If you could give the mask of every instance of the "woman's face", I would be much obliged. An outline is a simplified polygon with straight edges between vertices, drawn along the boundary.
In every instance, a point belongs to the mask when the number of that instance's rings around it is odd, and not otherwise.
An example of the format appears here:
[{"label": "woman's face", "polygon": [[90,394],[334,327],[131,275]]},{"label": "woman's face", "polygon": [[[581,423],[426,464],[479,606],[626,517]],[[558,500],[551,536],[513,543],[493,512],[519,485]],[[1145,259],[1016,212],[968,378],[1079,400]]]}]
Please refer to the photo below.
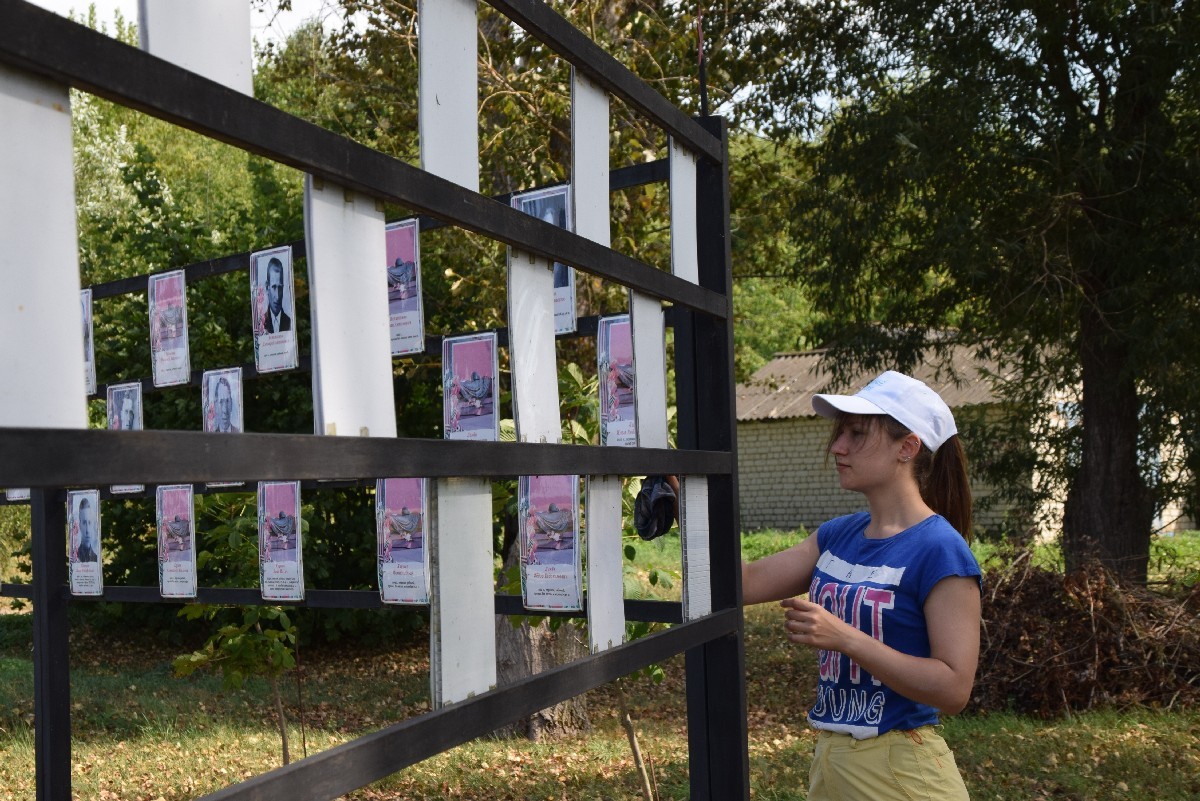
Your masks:
[{"label": "woman's face", "polygon": [[893,441],[885,433],[877,418],[868,416],[848,415],[841,420],[829,447],[839,478],[839,482],[843,489],[864,492],[892,481],[897,477],[900,463],[899,450],[903,441]]}]

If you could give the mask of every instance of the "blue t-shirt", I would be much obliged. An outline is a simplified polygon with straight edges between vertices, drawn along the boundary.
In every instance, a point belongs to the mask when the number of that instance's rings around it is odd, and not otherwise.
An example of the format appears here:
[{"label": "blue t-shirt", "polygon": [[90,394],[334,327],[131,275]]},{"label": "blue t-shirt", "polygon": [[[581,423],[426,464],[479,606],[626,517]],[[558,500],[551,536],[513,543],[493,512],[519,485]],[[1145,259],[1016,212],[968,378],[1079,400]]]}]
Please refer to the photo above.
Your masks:
[{"label": "blue t-shirt", "polygon": [[[846,622],[899,651],[919,657],[931,656],[923,606],[931,590],[938,581],[949,576],[981,577],[981,570],[962,536],[941,515],[934,515],[891,537],[875,540],[864,535],[871,517],[863,512],[831,520],[820,527],[816,535],[820,553],[809,592],[809,600],[822,606]],[[938,711],[933,707],[910,700],[879,682],[850,658],[838,652],[818,650],[820,680],[816,700],[807,717],[815,728],[849,734],[858,739],[877,736],[893,729],[911,729],[938,722]]]}]

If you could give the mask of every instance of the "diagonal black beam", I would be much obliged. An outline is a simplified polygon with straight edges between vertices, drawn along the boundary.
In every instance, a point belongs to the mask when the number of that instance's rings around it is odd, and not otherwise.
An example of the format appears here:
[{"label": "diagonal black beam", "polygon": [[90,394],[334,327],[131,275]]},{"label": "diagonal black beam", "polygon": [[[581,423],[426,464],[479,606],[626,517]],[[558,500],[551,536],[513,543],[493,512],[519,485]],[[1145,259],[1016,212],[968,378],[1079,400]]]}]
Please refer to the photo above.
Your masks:
[{"label": "diagonal black beam", "polygon": [[609,54],[544,2],[537,0],[486,0],[490,4],[553,50],[609,93],[617,96],[659,125],[690,149],[719,164],[723,157],[721,141],[666,99]]},{"label": "diagonal black beam", "polygon": [[667,301],[722,318],[729,316],[729,304],[726,298],[527,214],[279,110],[236,91],[21,0],[0,0],[0,60],[108,99],[368,195],[413,209],[517,248],[567,264]]},{"label": "diagonal black beam", "polygon": [[710,640],[735,634],[738,624],[734,612],[724,612],[665,631],[537,675],[412,720],[395,725],[203,797],[202,801],[273,801],[284,797],[292,801],[325,801],[336,798],[516,720]]}]

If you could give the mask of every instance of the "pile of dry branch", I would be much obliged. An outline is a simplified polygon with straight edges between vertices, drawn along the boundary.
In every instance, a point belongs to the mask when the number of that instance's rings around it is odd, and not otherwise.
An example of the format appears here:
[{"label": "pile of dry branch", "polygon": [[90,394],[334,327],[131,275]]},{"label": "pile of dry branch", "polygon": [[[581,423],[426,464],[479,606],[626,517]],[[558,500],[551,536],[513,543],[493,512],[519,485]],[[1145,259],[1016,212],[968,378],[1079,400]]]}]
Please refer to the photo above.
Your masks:
[{"label": "pile of dry branch", "polygon": [[1124,585],[1099,566],[1065,576],[1032,566],[1028,557],[1019,557],[1006,569],[989,571],[984,580],[983,619],[980,665],[972,705],[977,710],[1012,710],[1044,717],[1101,705],[1143,705],[1167,708],[1200,702],[1200,587],[1187,599],[1171,598],[1137,586]]}]

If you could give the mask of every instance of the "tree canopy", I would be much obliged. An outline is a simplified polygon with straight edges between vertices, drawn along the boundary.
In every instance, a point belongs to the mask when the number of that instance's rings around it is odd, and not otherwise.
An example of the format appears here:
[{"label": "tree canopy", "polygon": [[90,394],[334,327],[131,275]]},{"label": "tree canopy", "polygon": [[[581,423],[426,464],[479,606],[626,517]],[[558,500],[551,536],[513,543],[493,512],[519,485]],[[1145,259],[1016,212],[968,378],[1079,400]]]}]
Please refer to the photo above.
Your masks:
[{"label": "tree canopy", "polygon": [[[1018,412],[989,448],[992,466],[1016,463],[1060,478],[1042,490],[1065,501],[1064,541],[1070,567],[1092,554],[1127,576],[1145,577],[1153,515],[1166,501],[1194,495],[1200,433],[1200,395],[1192,366],[1200,332],[1191,319],[1200,304],[1200,197],[1198,45],[1200,5],[1189,1],[1066,3],[1043,0],[985,2],[786,0],[776,3],[732,2],[712,25],[730,31],[718,58],[740,121],[766,131],[812,167],[812,177],[801,186],[794,214],[802,223],[795,260],[786,268],[807,289],[820,313],[815,331],[838,370],[911,365],[923,352],[944,353],[956,342],[1000,361],[997,389]],[[1042,440],[1022,453],[1031,419]],[[1054,398],[1063,414],[1051,424]]]}]

